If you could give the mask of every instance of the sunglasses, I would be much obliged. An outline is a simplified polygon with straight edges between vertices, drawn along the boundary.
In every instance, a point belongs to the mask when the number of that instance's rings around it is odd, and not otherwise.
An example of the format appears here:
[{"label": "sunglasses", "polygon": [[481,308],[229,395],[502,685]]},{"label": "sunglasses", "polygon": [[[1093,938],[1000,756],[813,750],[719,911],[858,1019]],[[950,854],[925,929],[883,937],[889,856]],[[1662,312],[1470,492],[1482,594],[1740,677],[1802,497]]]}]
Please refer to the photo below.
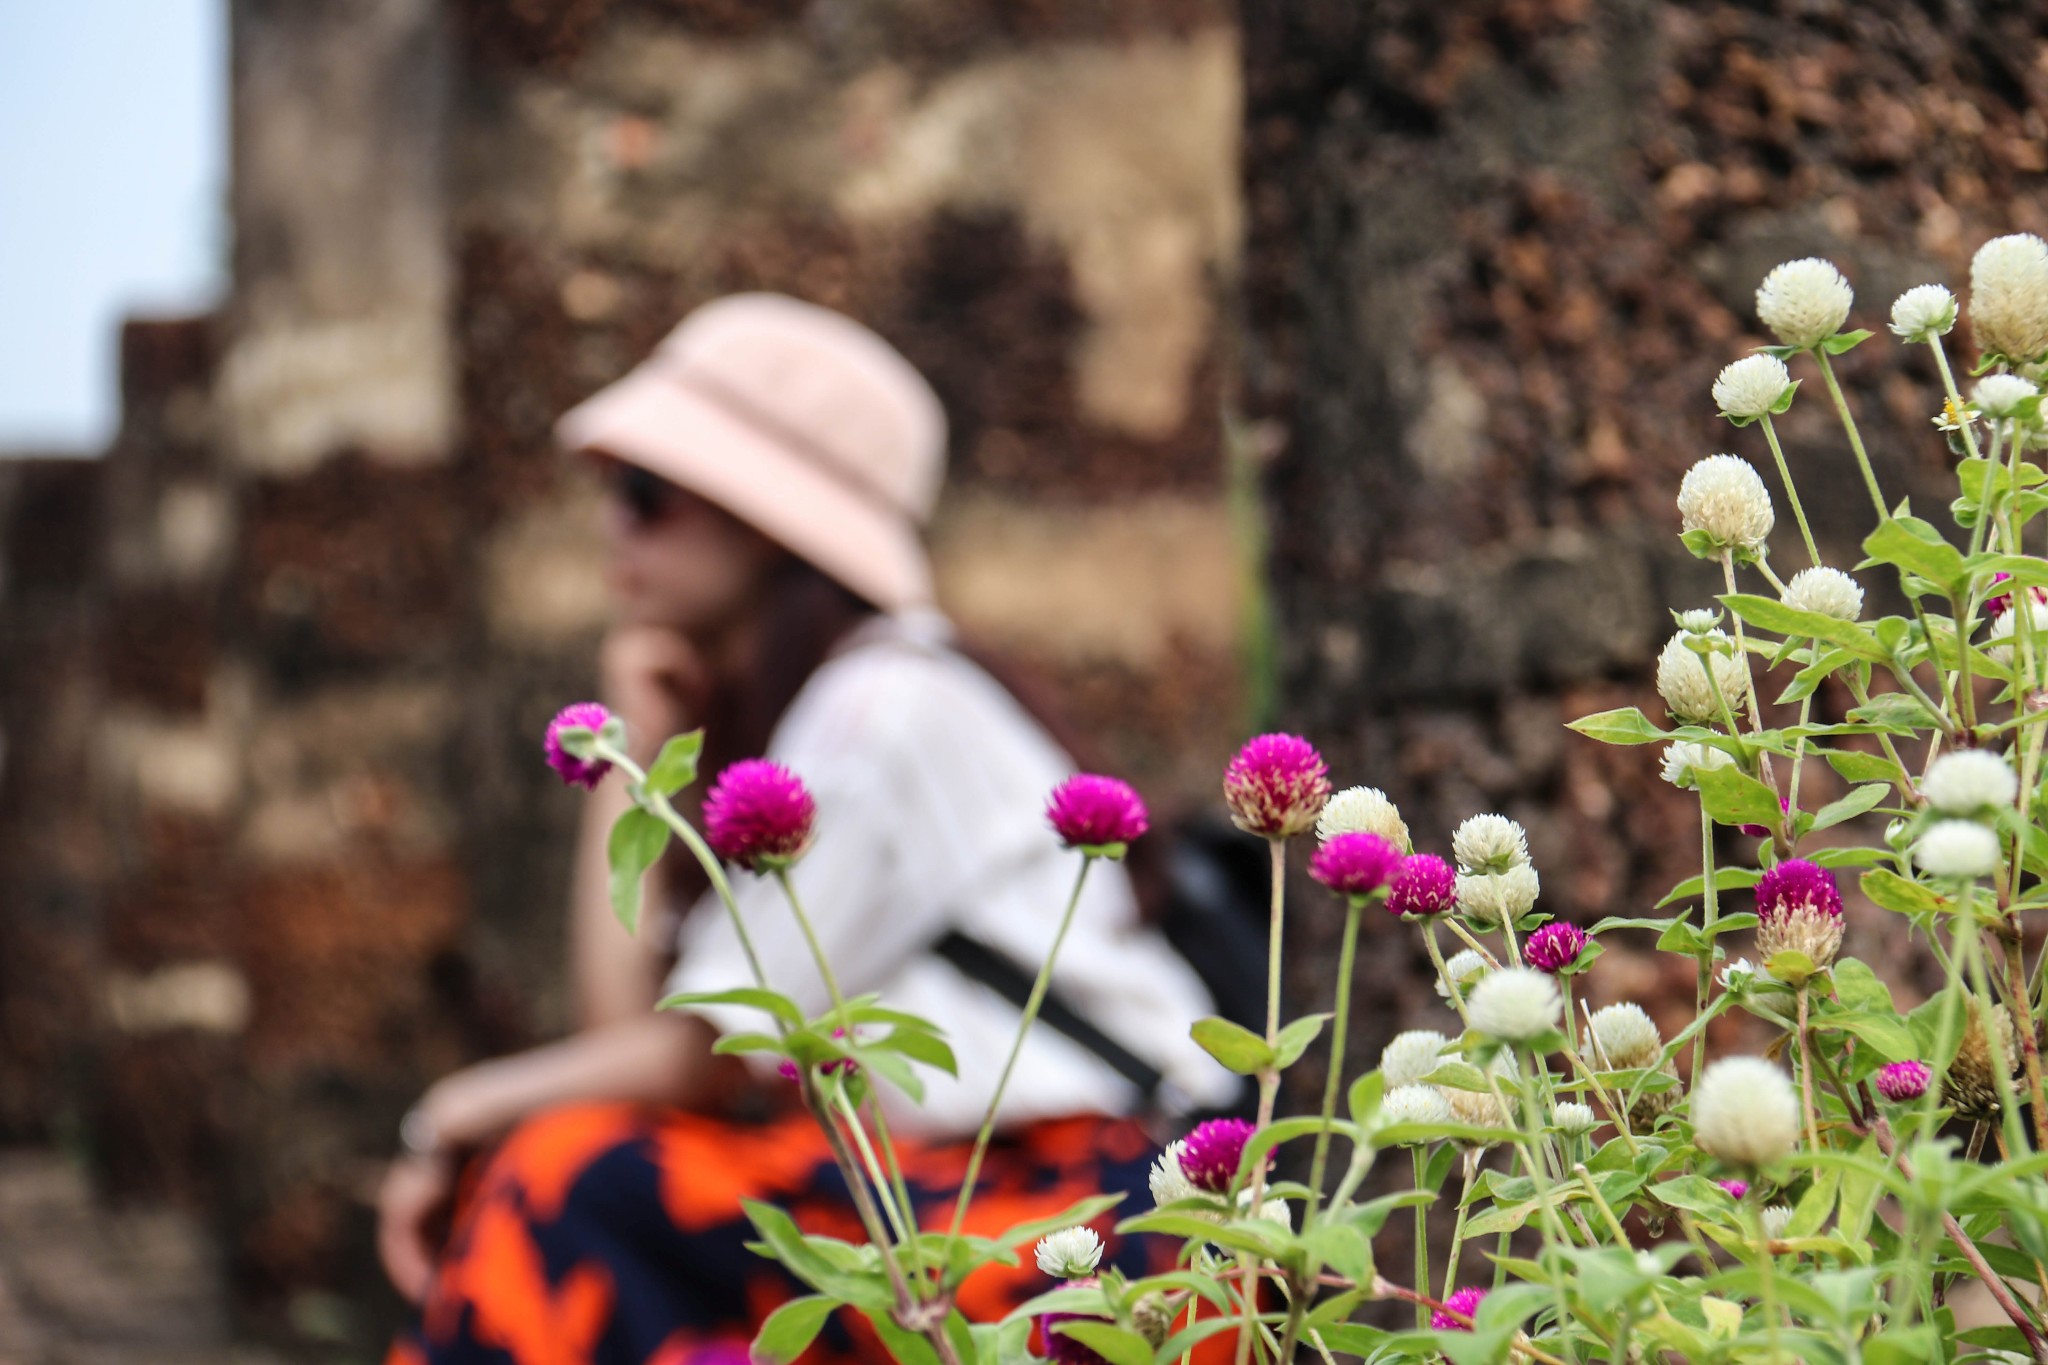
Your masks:
[{"label": "sunglasses", "polygon": [[644,526],[656,524],[666,519],[682,506],[686,495],[678,486],[639,466],[621,461],[608,465],[607,483],[611,495],[626,511],[635,524]]}]

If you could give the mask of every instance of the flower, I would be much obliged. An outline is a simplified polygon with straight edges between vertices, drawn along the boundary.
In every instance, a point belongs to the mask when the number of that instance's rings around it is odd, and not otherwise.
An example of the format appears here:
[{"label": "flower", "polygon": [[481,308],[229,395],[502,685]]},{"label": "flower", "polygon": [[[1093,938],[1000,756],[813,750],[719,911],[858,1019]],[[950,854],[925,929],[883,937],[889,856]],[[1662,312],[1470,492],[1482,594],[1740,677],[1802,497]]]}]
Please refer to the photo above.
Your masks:
[{"label": "flower", "polygon": [[[1995,621],[2011,608],[2011,592],[1988,597],[1983,606],[1988,619]],[[2036,602],[2048,604],[2048,591],[2037,586],[2030,589],[2030,593]],[[1996,572],[1993,577],[1993,586],[2010,581],[2012,575],[2005,572]]]},{"label": "flower", "polygon": [[1737,958],[1727,963],[1718,975],[1718,979],[1723,989],[1730,992],[1739,992],[1748,988],[1757,969],[1747,958]]},{"label": "flower", "polygon": [[1753,553],[1761,550],[1774,525],[1774,512],[1768,490],[1754,468],[1739,456],[1717,453],[1695,463],[1683,478],[1677,501],[1685,532],[1704,531],[1716,549],[1734,549]]},{"label": "flower", "polygon": [[1765,1207],[1760,1214],[1762,1231],[1766,1240],[1775,1241],[1782,1240],[1794,1214],[1793,1207],[1784,1203]]},{"label": "flower", "polygon": [[1418,1083],[1435,1069],[1440,1053],[1450,1042],[1444,1035],[1434,1030],[1409,1030],[1399,1034],[1386,1045],[1381,1054],[1380,1068],[1389,1091]]},{"label": "flower", "polygon": [[1697,1146],[1727,1164],[1754,1168],[1768,1165],[1788,1155],[1796,1144],[1800,1119],[1798,1098],[1788,1077],[1779,1067],[1759,1057],[1724,1058],[1707,1066],[1692,1097],[1691,1113]]},{"label": "flower", "polygon": [[1912,849],[1913,862],[1932,876],[1971,879],[1992,874],[1999,866],[2000,851],[1998,838],[1991,829],[1971,821],[1948,819],[1937,822],[1923,833]]},{"label": "flower", "polygon": [[1327,841],[1346,833],[1373,833],[1389,840],[1405,853],[1411,846],[1409,831],[1396,806],[1378,788],[1359,786],[1341,790],[1328,800],[1317,820],[1316,831],[1319,840]]},{"label": "flower", "polygon": [[1456,874],[1445,860],[1432,854],[1416,854],[1405,858],[1392,881],[1387,910],[1402,917],[1434,915],[1451,910],[1456,902]]},{"label": "flower", "polygon": [[1157,1207],[1164,1207],[1182,1200],[1194,1198],[1200,1193],[1187,1177],[1181,1165],[1181,1159],[1186,1146],[1185,1141],[1176,1141],[1165,1148],[1148,1173],[1148,1184]]},{"label": "flower", "polygon": [[[1741,832],[1755,838],[1764,839],[1772,837],[1773,829],[1762,824],[1745,823],[1738,826]],[[1790,795],[1780,796],[1779,806],[1782,814],[1790,814]]]},{"label": "flower", "polygon": [[1725,767],[1734,761],[1731,755],[1717,748],[1697,742],[1677,741],[1666,746],[1662,760],[1661,773],[1664,780],[1680,788],[1689,790],[1698,788],[1697,774],[1703,770]]},{"label": "flower", "polygon": [[1593,1013],[1590,1019],[1586,1049],[1598,1063],[1608,1070],[1633,1070],[1651,1067],[1661,1056],[1663,1046],[1660,1031],[1645,1010],[1631,1002],[1622,1002],[1607,1006]]},{"label": "flower", "polygon": [[1589,940],[1584,930],[1575,925],[1558,921],[1543,925],[1530,936],[1524,948],[1524,956],[1531,965],[1545,972],[1555,974],[1573,965]]},{"label": "flower", "polygon": [[1431,1328],[1441,1331],[1451,1330],[1472,1331],[1471,1320],[1479,1304],[1490,1292],[1482,1286],[1470,1286],[1459,1290],[1444,1301],[1444,1308],[1432,1313]]},{"label": "flower", "polygon": [[1910,342],[1918,343],[1931,341],[1934,337],[1947,334],[1954,326],[1957,315],[1957,300],[1948,289],[1938,284],[1926,284],[1909,289],[1896,299],[1891,310],[1890,330]]},{"label": "flower", "polygon": [[1130,785],[1113,777],[1077,773],[1056,787],[1047,801],[1046,817],[1065,845],[1074,848],[1093,849],[1128,844],[1144,834],[1150,826],[1145,805]]},{"label": "flower", "polygon": [[1860,617],[1864,599],[1863,590],[1848,573],[1826,566],[1815,566],[1797,572],[1786,585],[1781,599],[1788,607],[1853,622]]},{"label": "flower", "polygon": [[1449,985],[1455,984],[1460,992],[1467,990],[1490,970],[1491,966],[1481,954],[1471,949],[1464,949],[1455,954],[1445,962],[1443,975],[1436,983],[1436,990],[1440,997],[1450,1000],[1452,993]]},{"label": "flower", "polygon": [[1360,832],[1339,835],[1320,846],[1311,858],[1308,871],[1312,878],[1330,889],[1354,897],[1362,897],[1386,885],[1404,861],[1402,853],[1394,843],[1379,834]]},{"label": "flower", "polygon": [[547,763],[565,783],[593,790],[613,766],[609,761],[599,759],[585,760],[568,753],[562,743],[561,734],[566,729],[585,729],[594,733],[602,729],[612,717],[602,703],[582,702],[566,706],[552,719],[547,728],[543,745]]},{"label": "flower", "polygon": [[1880,1066],[1876,1076],[1876,1088],[1888,1100],[1900,1103],[1918,1099],[1926,1093],[1931,1080],[1931,1069],[1919,1060],[1905,1060]]},{"label": "flower", "polygon": [[1753,420],[1774,413],[1792,382],[1788,371],[1782,360],[1768,354],[1754,354],[1724,366],[1712,386],[1712,396],[1717,408],[1724,417],[1741,421]]},{"label": "flower", "polygon": [[1694,608],[1674,613],[1675,623],[1682,632],[1693,635],[1705,635],[1714,633],[1724,614],[1717,609],[1703,608]]},{"label": "flower", "polygon": [[[1731,711],[1739,713],[1749,698],[1750,673],[1745,659],[1716,651],[1703,655],[1688,646],[1687,640],[1697,638],[1719,643],[1729,640],[1725,633],[1717,629],[1693,637],[1682,631],[1673,635],[1658,657],[1656,687],[1675,719],[1696,724],[1721,719],[1713,687],[1717,684]],[[1709,683],[1708,667],[1713,669],[1713,683]]]},{"label": "flower", "polygon": [[2012,805],[2018,793],[2018,779],[2004,758],[1987,750],[1958,750],[1942,756],[1930,767],[1920,786],[1921,793],[1935,810],[1954,815],[1975,814],[1988,808],[2000,808]]},{"label": "flower", "polygon": [[1981,1121],[1997,1117],[2001,1104],[1992,1035],[1996,1034],[1996,1057],[2002,1059],[2008,1079],[2018,1073],[2021,1059],[2015,1046],[2016,1036],[2010,1012],[2001,1008],[1982,1009],[1974,997],[1964,997],[1968,1020],[1955,1056],[1944,1079],[1942,1097],[1960,1116]]},{"label": "flower", "polygon": [[1517,822],[1496,814],[1476,814],[1462,822],[1453,835],[1453,852],[1459,869],[1465,873],[1500,872],[1529,862],[1525,831]]},{"label": "flower", "polygon": [[1590,1106],[1580,1102],[1566,1101],[1556,1104],[1553,1113],[1553,1125],[1564,1135],[1574,1137],[1581,1137],[1591,1133],[1598,1123],[1597,1115]]},{"label": "flower", "polygon": [[2021,362],[2033,361],[2048,353],[2048,244],[2034,234],[2013,234],[1988,240],[1975,254],[1971,268],[1972,331],[1979,349]]},{"label": "flower", "polygon": [[1758,923],[1757,950],[1766,963],[1782,951],[1803,952],[1817,968],[1829,965],[1839,948],[1843,934],[1843,902],[1833,873],[1808,860],[1788,859],[1765,872],[1755,888]]},{"label": "flower", "polygon": [[1532,865],[1524,864],[1501,873],[1457,877],[1454,892],[1460,911],[1491,926],[1518,919],[1532,908],[1540,892],[1540,879]]},{"label": "flower", "polygon": [[1756,292],[1757,314],[1783,345],[1808,350],[1841,331],[1854,299],[1851,287],[1832,263],[1816,258],[1805,258],[1780,264],[1769,272]]},{"label": "flower", "polygon": [[[1108,1365],[1106,1358],[1077,1339],[1055,1330],[1062,1324],[1075,1321],[1108,1321],[1103,1315],[1071,1312],[1046,1312],[1037,1319],[1045,1355],[1058,1365]],[[1090,1276],[1064,1282],[1061,1288],[1094,1288],[1100,1281]]]},{"label": "flower", "polygon": [[813,836],[816,811],[815,801],[800,779],[782,764],[756,758],[735,763],[721,773],[703,800],[704,837],[721,858],[757,872],[784,868],[801,856]]},{"label": "flower", "polygon": [[1717,1182],[1718,1186],[1733,1200],[1739,1201],[1745,1197],[1749,1190],[1749,1182],[1738,1179],[1728,1179]]},{"label": "flower", "polygon": [[[1380,1123],[1384,1126],[1414,1124],[1441,1125],[1453,1122],[1453,1111],[1443,1093],[1434,1086],[1407,1083],[1389,1090],[1383,1099],[1379,1113]],[[1427,1139],[1416,1139],[1417,1144]]]},{"label": "flower", "polygon": [[[2014,661],[2018,614],[2008,607],[1993,616],[1984,651],[1994,661],[2002,665],[2011,665]],[[2035,643],[2030,647],[2037,667],[2042,653],[2041,639],[2048,634],[2048,602],[2038,587],[2026,598],[2030,637]]]},{"label": "flower", "polygon": [[1057,1279],[1077,1279],[1093,1274],[1104,1250],[1100,1238],[1092,1229],[1083,1225],[1055,1231],[1040,1239],[1035,1248],[1035,1259],[1042,1272]]},{"label": "flower", "polygon": [[[1491,1090],[1467,1090],[1441,1086],[1441,1092],[1451,1109],[1454,1121],[1467,1126],[1504,1130],[1513,1127],[1513,1118]],[[1486,1075],[1493,1081],[1505,1086],[1518,1084],[1518,1077],[1511,1052],[1502,1051],[1486,1069]],[[1459,1139],[1462,1145],[1489,1146],[1491,1142],[1484,1140]]]},{"label": "flower", "polygon": [[1226,1118],[1208,1120],[1196,1127],[1183,1141],[1178,1157],[1180,1168],[1189,1182],[1198,1189],[1221,1193],[1227,1190],[1236,1177],[1245,1147],[1254,1132],[1253,1125],[1243,1120]]},{"label": "flower", "polygon": [[1242,829],[1271,838],[1287,838],[1313,828],[1331,792],[1324,760],[1307,741],[1289,734],[1267,734],[1248,741],[1225,769],[1224,789],[1232,820]]},{"label": "flower", "polygon": [[2010,418],[2017,415],[2018,405],[2040,393],[2038,387],[2026,379],[2010,374],[1992,374],[1986,376],[1977,383],[1973,395],[1974,404],[1979,411],[1989,418]]},{"label": "flower", "polygon": [[1488,974],[1473,989],[1467,999],[1467,1012],[1471,1027],[1494,1038],[1517,1042],[1527,1042],[1557,1028],[1562,997],[1550,975],[1527,967],[1510,967]]}]

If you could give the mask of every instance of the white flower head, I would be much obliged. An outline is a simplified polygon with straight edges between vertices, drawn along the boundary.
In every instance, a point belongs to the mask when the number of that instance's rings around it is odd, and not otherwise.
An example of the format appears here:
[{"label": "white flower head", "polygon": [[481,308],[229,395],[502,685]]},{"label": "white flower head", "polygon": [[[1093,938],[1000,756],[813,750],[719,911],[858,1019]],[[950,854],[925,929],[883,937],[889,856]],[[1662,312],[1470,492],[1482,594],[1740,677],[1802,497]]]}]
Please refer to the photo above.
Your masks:
[{"label": "white flower head", "polygon": [[1676,741],[1667,745],[1662,758],[1661,773],[1663,780],[1683,789],[1695,789],[1698,784],[1697,774],[1704,770],[1728,766],[1734,761],[1732,756],[1721,750],[1705,744],[1691,741]]},{"label": "white flower head", "polygon": [[1947,288],[1938,284],[1926,284],[1909,289],[1895,300],[1891,312],[1890,330],[1910,342],[1922,343],[1949,332],[1957,320],[1957,299]]},{"label": "white flower head", "polygon": [[1764,1237],[1769,1241],[1781,1241],[1794,1215],[1794,1207],[1786,1204],[1776,1204],[1765,1207],[1759,1214]]},{"label": "white flower head", "polygon": [[[1715,697],[1713,684],[1717,683],[1730,709],[1739,715],[1749,698],[1750,672],[1746,660],[1732,653],[1712,652],[1703,656],[1688,645],[1688,639],[1728,641],[1725,631],[1715,630],[1691,637],[1684,630],[1674,634],[1659,656],[1656,675],[1656,686],[1672,715],[1683,722],[1702,723],[1721,719],[1721,713]],[[1713,683],[1709,682],[1708,667],[1713,669]]]},{"label": "white flower head", "polygon": [[1494,926],[1519,920],[1532,909],[1540,893],[1540,878],[1533,866],[1525,862],[1498,873],[1485,873],[1457,876],[1455,883],[1455,895],[1460,912],[1483,923]]},{"label": "white flower head", "polygon": [[2018,779],[2004,758],[1988,750],[1961,750],[1942,755],[1929,769],[1921,784],[1921,793],[1935,810],[1954,815],[1971,815],[1989,807],[2004,807],[2012,805],[2018,793]]},{"label": "white flower head", "polygon": [[1758,316],[1783,345],[1809,350],[1842,330],[1853,302],[1853,290],[1834,264],[1818,258],[1805,258],[1776,265],[1766,276],[1755,294]]},{"label": "white flower head", "polygon": [[1280,1225],[1290,1231],[1294,1230],[1292,1210],[1285,1200],[1268,1195],[1255,1209],[1251,1207],[1252,1190],[1246,1189],[1238,1193],[1237,1204],[1240,1217],[1249,1216]]},{"label": "white flower head", "polygon": [[1997,835],[1986,826],[1967,820],[1948,819],[1935,823],[1922,834],[1912,849],[1913,862],[1932,876],[1971,879],[1991,874],[1998,869],[2000,849]]},{"label": "white flower head", "polygon": [[1382,1126],[1402,1124],[1445,1125],[1453,1121],[1453,1111],[1443,1092],[1431,1085],[1407,1084],[1390,1089],[1385,1095],[1379,1111],[1379,1121]]},{"label": "white flower head", "polygon": [[1691,1097],[1691,1115],[1698,1147],[1725,1163],[1752,1168],[1768,1165],[1788,1155],[1796,1144],[1800,1120],[1798,1099],[1787,1073],[1773,1063],[1757,1057],[1731,1057],[1708,1065]]},{"label": "white flower head", "polygon": [[1775,412],[1792,382],[1784,362],[1773,355],[1758,353],[1738,360],[1723,368],[1712,385],[1712,396],[1721,414],[1727,418],[1744,421],[1760,418]]},{"label": "white flower head", "polygon": [[[2014,663],[2015,641],[2018,623],[2018,611],[2009,608],[1992,621],[1984,645],[1985,652],[1994,662],[2009,666]],[[2029,636],[2034,641],[2032,647],[2035,669],[2039,668],[2044,652],[2048,652],[2048,605],[2034,595],[2036,590],[2011,593],[2011,601],[2024,604],[2030,621]]]},{"label": "white flower head", "polygon": [[1828,566],[1814,566],[1800,571],[1787,583],[1782,596],[1784,604],[1798,610],[1815,613],[1846,621],[1855,621],[1861,616],[1864,599],[1863,591],[1850,574]]},{"label": "white flower head", "polygon": [[1148,1184],[1157,1207],[1164,1207],[1182,1200],[1194,1198],[1202,1193],[1187,1178],[1180,1164],[1180,1156],[1185,1147],[1185,1141],[1176,1141],[1167,1147],[1155,1161],[1148,1175]]},{"label": "white flower head", "polygon": [[1493,1038],[1524,1043],[1558,1027],[1561,999],[1555,980],[1547,973],[1524,967],[1507,967],[1489,974],[1475,985],[1467,1000],[1469,1022],[1474,1029]]},{"label": "white flower head", "polygon": [[1725,964],[1718,976],[1718,980],[1724,991],[1732,993],[1739,993],[1747,989],[1754,982],[1757,969],[1747,958],[1737,958]]},{"label": "white flower head", "polygon": [[1451,998],[1451,991],[1447,982],[1455,984],[1460,992],[1466,992],[1491,969],[1483,956],[1475,950],[1465,949],[1453,955],[1444,963],[1444,976],[1435,983],[1438,995],[1446,999]]},{"label": "white flower head", "polygon": [[1978,410],[1988,417],[1998,419],[2014,417],[2021,402],[2038,395],[2039,389],[2035,384],[2019,376],[2001,373],[1988,375],[1978,381],[1973,392],[1973,401]]},{"label": "white flower head", "polygon": [[1317,822],[1316,832],[1319,842],[1326,842],[1342,834],[1363,832],[1381,835],[1405,851],[1411,848],[1409,831],[1396,806],[1380,789],[1358,785],[1336,793],[1325,804]]},{"label": "white flower head", "polygon": [[1567,1101],[1556,1104],[1553,1114],[1553,1122],[1558,1131],[1570,1137],[1582,1137],[1593,1131],[1599,1120],[1591,1107],[1583,1103]]},{"label": "white flower head", "polygon": [[1687,634],[1704,635],[1714,632],[1723,618],[1720,610],[1708,608],[1694,608],[1675,614],[1675,621],[1679,629]]},{"label": "white flower head", "polygon": [[1410,1030],[1399,1034],[1386,1045],[1381,1054],[1380,1066],[1388,1091],[1412,1085],[1420,1081],[1434,1070],[1443,1049],[1448,1046],[1450,1040],[1435,1030]]},{"label": "white flower head", "polygon": [[1661,1057],[1663,1044],[1659,1030],[1645,1010],[1631,1002],[1621,1002],[1604,1007],[1591,1015],[1585,1049],[1595,1064],[1609,1070],[1629,1070],[1646,1069],[1656,1065]]},{"label": "white flower head", "polygon": [[1077,1225],[1048,1234],[1037,1243],[1035,1251],[1037,1265],[1046,1274],[1058,1279],[1078,1279],[1093,1274],[1104,1251],[1099,1236],[1091,1229]]},{"label": "white flower head", "polygon": [[1732,548],[1754,553],[1762,549],[1774,525],[1774,511],[1767,488],[1755,469],[1739,456],[1718,453],[1696,462],[1683,478],[1677,500],[1684,531],[1704,531],[1718,548]]},{"label": "white flower head", "polygon": [[1453,834],[1453,852],[1459,869],[1467,873],[1504,871],[1529,862],[1525,830],[1517,822],[1497,814],[1476,814],[1463,821]]},{"label": "white flower head", "polygon": [[2048,351],[2048,244],[2034,234],[2013,234],[1988,240],[1974,255],[1971,270],[1972,331],[1980,350],[2001,354],[2021,363],[2036,360]]}]

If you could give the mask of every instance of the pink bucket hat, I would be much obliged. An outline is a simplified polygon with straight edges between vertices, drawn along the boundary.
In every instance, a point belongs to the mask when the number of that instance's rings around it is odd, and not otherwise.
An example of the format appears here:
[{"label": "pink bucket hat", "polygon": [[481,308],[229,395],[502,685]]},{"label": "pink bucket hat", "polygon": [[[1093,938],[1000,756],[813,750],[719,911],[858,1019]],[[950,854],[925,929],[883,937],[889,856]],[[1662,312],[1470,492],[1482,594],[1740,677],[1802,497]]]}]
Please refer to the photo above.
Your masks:
[{"label": "pink bucket hat", "polygon": [[909,362],[875,333],[835,312],[776,294],[750,293],[718,299],[692,312],[639,367],[562,416],[555,431],[564,448],[603,452],[634,463],[725,508],[885,611],[925,605],[932,599],[932,573],[920,532],[932,513],[944,469],[947,423],[938,397]]}]

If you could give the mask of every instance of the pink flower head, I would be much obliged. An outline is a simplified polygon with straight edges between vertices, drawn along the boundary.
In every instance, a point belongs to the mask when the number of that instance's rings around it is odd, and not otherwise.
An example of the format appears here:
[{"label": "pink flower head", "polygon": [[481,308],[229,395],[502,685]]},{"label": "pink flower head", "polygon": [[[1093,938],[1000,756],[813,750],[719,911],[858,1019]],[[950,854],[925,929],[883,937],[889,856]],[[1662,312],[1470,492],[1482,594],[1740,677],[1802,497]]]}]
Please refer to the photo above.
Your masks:
[{"label": "pink flower head", "polygon": [[1543,971],[1555,974],[1573,965],[1589,941],[1586,932],[1578,926],[1559,921],[1544,925],[1531,934],[1523,951],[1529,964]]},{"label": "pink flower head", "polygon": [[[2011,594],[2007,593],[1988,598],[1984,606],[1987,621],[1995,621],[2011,608]],[[2037,603],[2048,604],[2048,591],[2036,586],[2030,590]],[[2012,576],[2006,572],[1994,573],[1993,584],[2009,581]]]},{"label": "pink flower head", "polygon": [[565,783],[593,790],[613,766],[608,761],[579,759],[563,748],[559,734],[566,728],[584,728],[597,732],[610,720],[610,714],[601,703],[582,702],[565,706],[549,723],[544,739],[544,752],[548,763]]},{"label": "pink flower head", "polygon": [[1179,1163],[1183,1174],[1197,1188],[1218,1193],[1226,1192],[1237,1174],[1245,1148],[1254,1132],[1253,1125],[1244,1120],[1225,1118],[1206,1121],[1189,1133],[1179,1156]]},{"label": "pink flower head", "polygon": [[1806,859],[1788,859],[1764,873],[1755,888],[1757,912],[1761,921],[1768,924],[1797,912],[1816,912],[1832,919],[1839,919],[1843,913],[1843,902],[1833,873]]},{"label": "pink flower head", "polygon": [[816,812],[815,801],[800,779],[785,766],[757,758],[732,764],[720,774],[704,799],[703,812],[706,839],[721,858],[754,871],[771,871],[793,863],[811,842]]},{"label": "pink flower head", "polygon": [[1926,1093],[1931,1080],[1931,1069],[1923,1062],[1916,1060],[1907,1060],[1883,1065],[1876,1075],[1876,1088],[1887,1099],[1894,1102],[1904,1102],[1918,1099]]},{"label": "pink flower head", "polygon": [[[1755,838],[1771,838],[1774,832],[1767,826],[1756,824],[1744,824],[1739,826],[1740,831]],[[1780,797],[1780,811],[1789,814],[1790,810],[1789,801],[1789,795]]]},{"label": "pink flower head", "polygon": [[1717,1182],[1719,1186],[1732,1200],[1739,1201],[1746,1197],[1749,1190],[1748,1182],[1738,1179],[1727,1179]]},{"label": "pink flower head", "polygon": [[1446,912],[1455,907],[1456,872],[1447,861],[1433,854],[1415,854],[1405,858],[1392,881],[1387,910],[1399,916],[1428,916]]},{"label": "pink flower head", "polygon": [[[1044,1354],[1058,1365],[1108,1365],[1107,1359],[1077,1339],[1054,1330],[1060,1324],[1072,1321],[1104,1321],[1096,1315],[1065,1312],[1047,1312],[1039,1316],[1038,1323]],[[1091,1276],[1063,1282],[1058,1288],[1091,1288],[1099,1285],[1099,1279]]]},{"label": "pink flower head", "polygon": [[1144,834],[1150,826],[1144,803],[1128,784],[1113,777],[1078,773],[1055,788],[1048,801],[1045,815],[1065,845],[1075,848],[1096,848],[1128,844]]},{"label": "pink flower head", "polygon": [[[841,1057],[819,1064],[818,1070],[823,1074],[830,1075],[843,1071],[858,1072],[860,1066],[851,1058]],[[800,1076],[797,1067],[793,1061],[785,1059],[778,1064],[778,1074],[787,1081],[796,1082]],[[831,1034],[835,1039],[844,1038],[846,1034],[844,1028],[835,1028]]]},{"label": "pink flower head", "polygon": [[[1456,1292],[1444,1301],[1444,1309],[1432,1312],[1431,1328],[1441,1331],[1473,1331],[1470,1321],[1476,1312],[1477,1307],[1490,1291],[1480,1286],[1469,1286]],[[1454,1312],[1462,1317],[1453,1317]]]},{"label": "pink flower head", "polygon": [[1390,881],[1404,860],[1399,848],[1383,836],[1368,832],[1339,834],[1321,846],[1311,859],[1308,871],[1312,878],[1330,889],[1355,897],[1368,895]]},{"label": "pink flower head", "polygon": [[1248,741],[1226,768],[1223,787],[1233,823],[1246,831],[1270,838],[1287,838],[1312,829],[1331,792],[1324,760],[1306,740],[1288,734],[1267,734]]}]

